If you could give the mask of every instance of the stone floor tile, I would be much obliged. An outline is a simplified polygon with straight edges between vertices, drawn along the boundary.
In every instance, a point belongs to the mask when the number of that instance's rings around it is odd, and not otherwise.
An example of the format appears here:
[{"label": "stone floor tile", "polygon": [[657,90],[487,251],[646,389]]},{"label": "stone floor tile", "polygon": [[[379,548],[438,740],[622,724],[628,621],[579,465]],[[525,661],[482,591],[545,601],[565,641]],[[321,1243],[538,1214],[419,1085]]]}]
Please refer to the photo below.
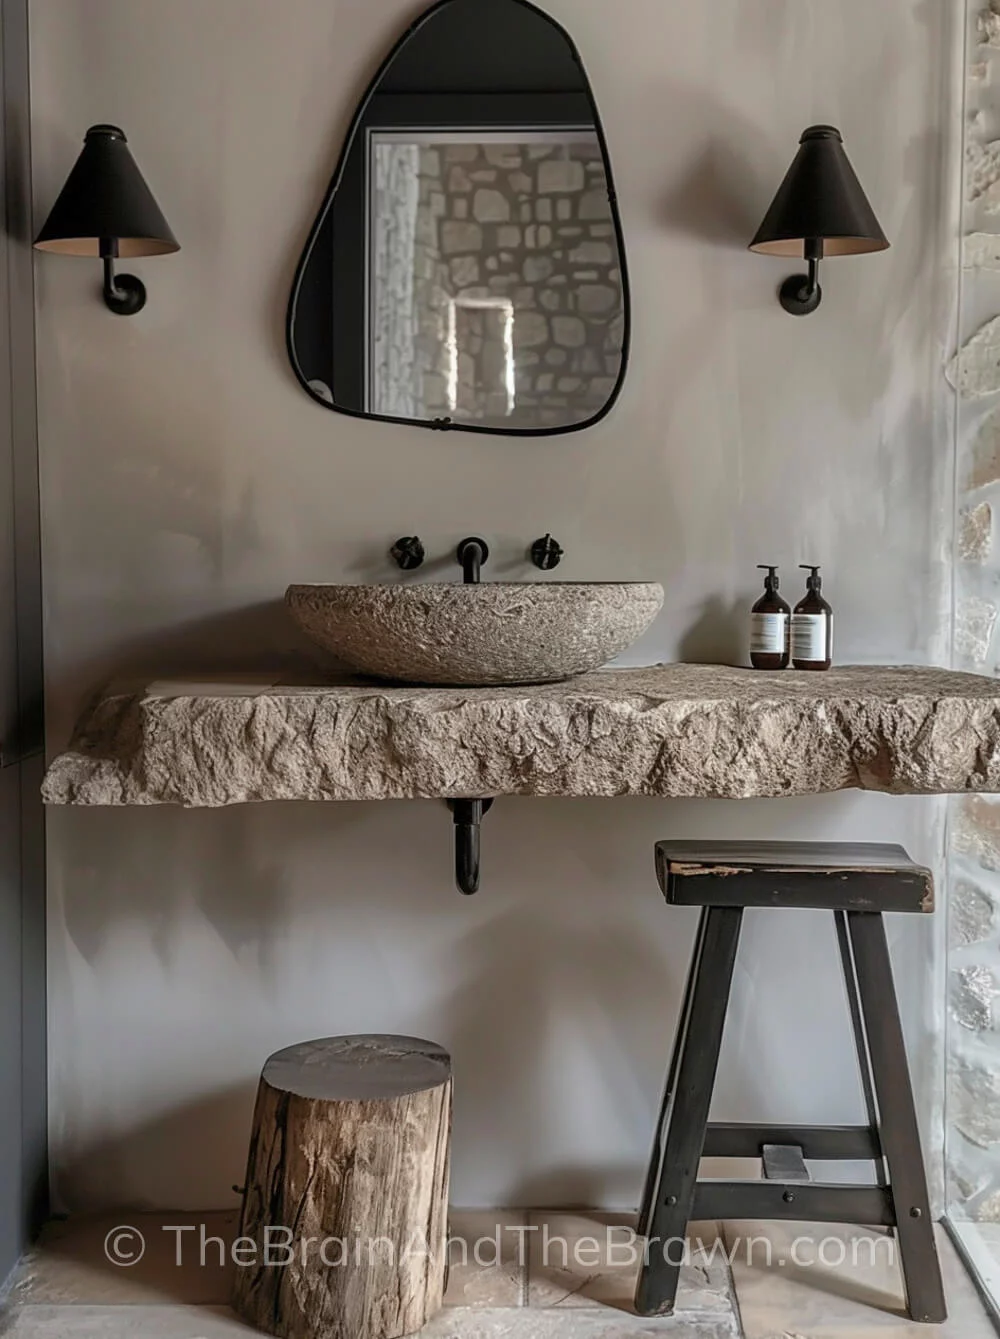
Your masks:
[{"label": "stone floor tile", "polygon": [[[90,1216],[49,1223],[36,1247],[24,1259],[10,1296],[13,1303],[119,1305],[154,1304],[176,1302],[191,1305],[226,1305],[230,1301],[232,1274],[230,1245],[237,1229],[238,1211],[148,1214],[120,1211],[112,1216]],[[109,1257],[119,1250],[123,1259],[131,1259],[137,1248],[137,1230],[145,1243],[141,1258],[131,1265],[113,1263]],[[226,1263],[221,1263],[219,1246],[208,1239],[222,1238]],[[163,1229],[171,1227],[194,1229],[180,1233]]]},{"label": "stone floor tile", "polygon": [[[531,1212],[528,1269],[528,1303],[530,1307],[570,1309],[603,1306],[634,1313],[633,1299],[643,1246],[634,1233],[635,1215],[591,1213],[553,1213]],[[690,1259],[682,1267],[676,1309],[686,1314],[730,1315],[733,1308],[729,1272],[716,1224],[691,1224],[688,1236]]]},{"label": "stone floor tile", "polygon": [[[657,1339],[657,1335],[675,1339],[739,1339],[732,1319],[682,1316],[645,1320],[604,1309],[567,1311],[466,1307],[447,1307],[420,1332],[421,1339]],[[158,1307],[137,1306],[29,1305],[0,1312],[0,1334],[5,1339],[247,1339],[259,1333],[243,1324],[226,1308],[177,1305]]]},{"label": "stone floor tile", "polygon": [[506,1309],[446,1308],[420,1332],[420,1339],[658,1339],[739,1339],[734,1317],[682,1316],[648,1319],[631,1316],[606,1308],[564,1310],[559,1308],[510,1310]]},{"label": "stone floor tile", "polygon": [[526,1284],[526,1213],[519,1211],[479,1211],[451,1209],[449,1217],[449,1276],[444,1306],[508,1308],[521,1306],[525,1302]]},{"label": "stone floor tile", "polygon": [[[910,1322],[903,1308],[901,1278],[887,1246],[894,1239],[876,1229],[824,1224],[761,1222],[727,1222],[724,1233],[732,1264],[737,1303],[747,1339],[889,1339],[997,1339],[973,1285],[943,1228],[936,1229],[950,1319],[940,1328]],[[817,1259],[821,1249],[831,1262],[839,1260],[843,1246],[844,1264],[806,1264],[807,1259]]]},{"label": "stone floor tile", "polygon": [[228,1308],[177,1305],[160,1306],[98,1306],[80,1305],[60,1306],[44,1305],[16,1306],[0,1311],[0,1334],[5,1339],[249,1339],[259,1333],[238,1320]]}]

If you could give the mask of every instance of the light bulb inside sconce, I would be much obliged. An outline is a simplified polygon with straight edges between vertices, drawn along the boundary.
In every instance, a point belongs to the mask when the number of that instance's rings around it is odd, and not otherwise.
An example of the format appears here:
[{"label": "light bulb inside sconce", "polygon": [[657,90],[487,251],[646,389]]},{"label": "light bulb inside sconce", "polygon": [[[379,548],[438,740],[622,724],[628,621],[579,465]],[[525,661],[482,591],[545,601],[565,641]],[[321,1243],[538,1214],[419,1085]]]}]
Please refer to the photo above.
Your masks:
[{"label": "light bulb inside sconce", "polygon": [[103,294],[106,305],[116,314],[131,315],[141,310],[146,302],[146,286],[134,275],[115,273],[115,261],[120,257],[156,256],[179,251],[179,246],[130,152],[124,133],[116,126],[101,124],[87,130],[83,148],[34,244],[36,249],[59,254],[100,258],[104,267]]}]

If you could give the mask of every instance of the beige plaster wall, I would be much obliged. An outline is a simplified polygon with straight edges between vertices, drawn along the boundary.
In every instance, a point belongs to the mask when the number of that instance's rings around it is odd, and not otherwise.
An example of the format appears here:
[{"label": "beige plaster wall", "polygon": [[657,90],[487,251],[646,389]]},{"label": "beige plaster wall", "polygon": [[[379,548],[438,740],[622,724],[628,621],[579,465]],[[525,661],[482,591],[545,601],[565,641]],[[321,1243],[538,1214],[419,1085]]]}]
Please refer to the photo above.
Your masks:
[{"label": "beige plaster wall", "polygon": [[[51,748],[61,746],[81,701],[111,675],[276,662],[293,644],[277,604],[288,581],[396,579],[383,554],[397,534],[418,533],[434,555],[471,531],[491,540],[494,575],[527,579],[526,544],[548,530],[566,547],[565,578],[658,578],[668,587],[665,613],[632,660],[739,656],[759,562],[780,562],[793,592],[798,561],[822,562],[836,613],[839,660],[937,661],[947,654],[952,453],[941,370],[950,337],[957,116],[951,84],[954,8],[945,0],[548,0],[578,40],[606,121],[633,279],[634,349],[628,383],[614,415],[587,434],[543,442],[474,439],[342,419],[308,400],[283,355],[283,317],[291,275],[357,97],[388,44],[417,9],[405,0],[32,0],[35,191],[40,222],[92,121],[120,122],[184,249],[176,256],[135,265],[150,286],[149,308],[132,321],[111,316],[96,299],[97,265],[48,255],[38,261],[38,346]],[[257,807],[218,813],[53,811],[49,828],[52,1141],[57,1194],[63,1204],[226,1205],[241,1174],[253,1083],[268,1051],[297,1039],[358,1028],[422,1032],[454,1048],[458,1075],[454,1193],[458,1203],[635,1202],[694,925],[661,905],[651,867],[654,838],[675,835],[896,839],[934,863],[943,843],[936,801],[843,796],[768,803],[502,802],[487,820],[484,892],[468,902],[452,890],[449,816],[436,804]],[[851,1120],[860,1110],[830,926],[808,913],[750,918],[718,1098],[723,1114]],[[886,255],[830,263],[821,313],[796,322],[773,299],[787,267],[744,250],[808,123],[836,122],[894,246]],[[924,1112],[938,1072],[930,927],[892,927]]]}]

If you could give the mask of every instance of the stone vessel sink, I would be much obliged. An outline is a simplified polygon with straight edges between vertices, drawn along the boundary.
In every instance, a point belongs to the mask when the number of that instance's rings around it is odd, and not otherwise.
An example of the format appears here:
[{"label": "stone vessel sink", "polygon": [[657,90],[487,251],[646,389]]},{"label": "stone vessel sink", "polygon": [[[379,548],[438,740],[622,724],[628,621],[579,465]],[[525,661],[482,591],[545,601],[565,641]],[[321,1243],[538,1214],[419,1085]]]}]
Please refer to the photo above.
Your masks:
[{"label": "stone vessel sink", "polygon": [[286,603],[297,622],[315,642],[357,672],[392,681],[430,685],[508,685],[559,682],[598,668],[625,650],[648,628],[663,604],[663,587],[655,583],[487,583],[477,584],[359,585],[292,585],[286,592]]}]

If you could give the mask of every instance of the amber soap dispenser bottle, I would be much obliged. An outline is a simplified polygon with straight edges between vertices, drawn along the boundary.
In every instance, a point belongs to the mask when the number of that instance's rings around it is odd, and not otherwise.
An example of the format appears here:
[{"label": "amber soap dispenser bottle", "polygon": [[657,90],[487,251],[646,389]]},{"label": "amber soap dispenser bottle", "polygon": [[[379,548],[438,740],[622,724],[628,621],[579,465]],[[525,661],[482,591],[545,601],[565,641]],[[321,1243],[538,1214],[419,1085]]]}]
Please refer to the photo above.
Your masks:
[{"label": "amber soap dispenser bottle", "polygon": [[791,650],[793,667],[798,670],[828,670],[832,662],[832,640],[833,612],[831,607],[821,595],[822,583],[819,566],[799,565],[808,572],[806,596],[795,606],[791,622]]},{"label": "amber soap dispenser bottle", "polygon": [[764,595],[753,605],[751,616],[750,645],[750,658],[752,666],[759,670],[781,670],[787,668],[789,661],[789,629],[790,607],[778,594],[779,583],[776,566],[758,565],[760,569],[766,571]]}]

